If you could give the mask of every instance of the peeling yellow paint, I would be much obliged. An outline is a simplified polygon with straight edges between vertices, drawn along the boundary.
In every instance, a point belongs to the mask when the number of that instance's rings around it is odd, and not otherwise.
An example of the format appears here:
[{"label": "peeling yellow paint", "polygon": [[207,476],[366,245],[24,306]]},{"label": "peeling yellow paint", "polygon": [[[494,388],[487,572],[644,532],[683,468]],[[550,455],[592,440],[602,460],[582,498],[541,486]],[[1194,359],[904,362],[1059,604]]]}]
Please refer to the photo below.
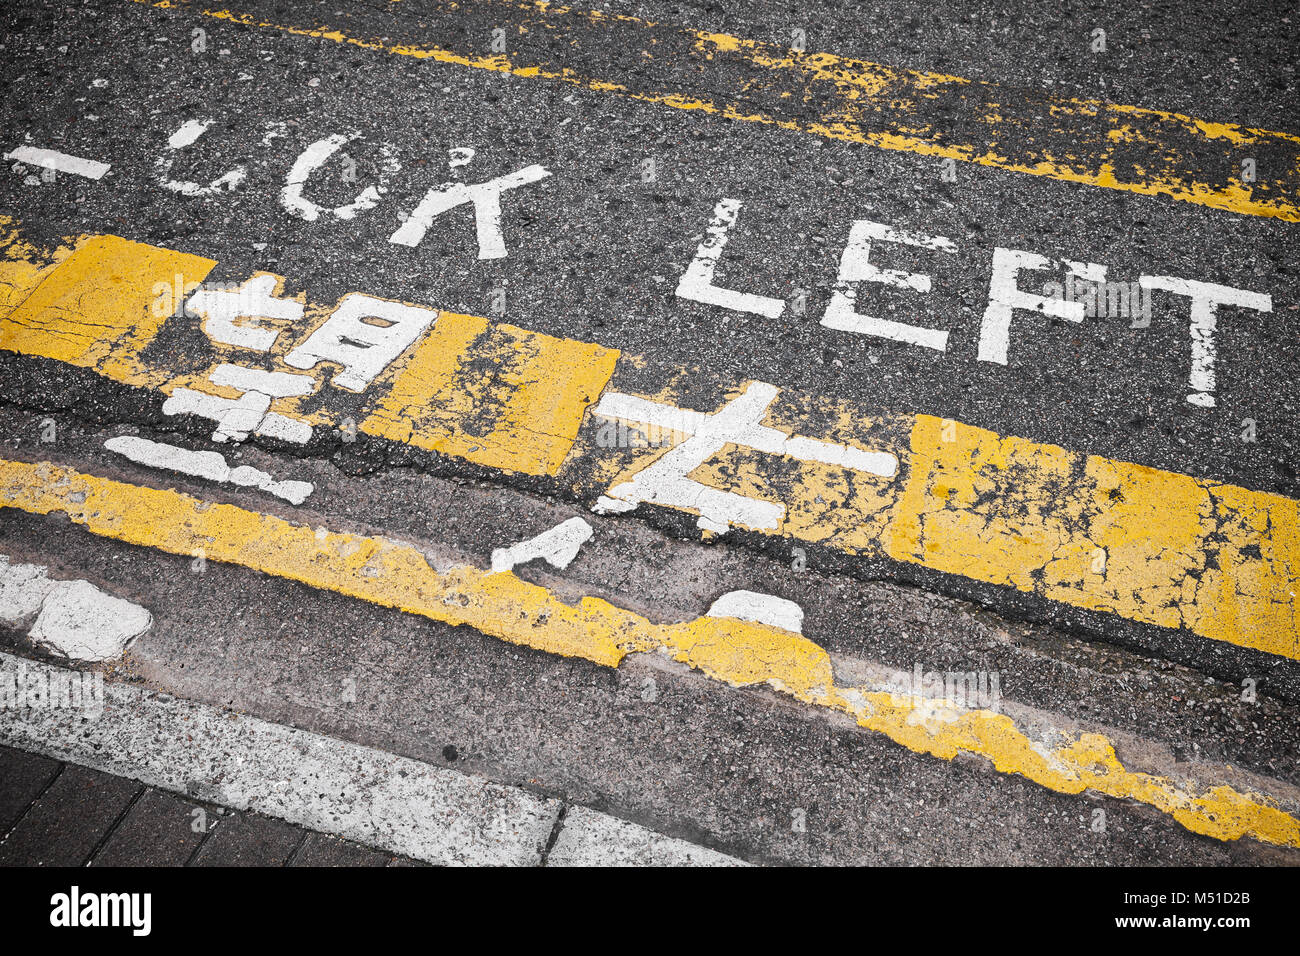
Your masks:
[{"label": "peeling yellow paint", "polygon": [[0,321],[8,316],[11,311],[36,289],[48,274],[73,252],[73,248],[62,244],[51,250],[42,250],[22,238],[17,222],[9,217],[0,215]]},{"label": "peeling yellow paint", "polygon": [[[1165,111],[1021,91],[945,74],[903,69],[827,53],[789,51],[778,46],[719,33],[665,26],[636,18],[517,0],[493,0],[538,21],[534,26],[568,37],[575,47],[583,30],[601,33],[596,46],[606,45],[610,33],[618,30],[621,49],[647,48],[661,44],[655,29],[684,41],[681,76],[692,76],[697,68],[726,62],[715,83],[725,86],[709,95],[664,88],[660,77],[638,90],[635,76],[597,76],[595,62],[583,68],[515,61],[511,55],[473,56],[442,48],[362,38],[326,26],[303,27],[263,20],[249,14],[160,0],[134,0],[161,8],[190,10],[202,16],[414,58],[558,82],[656,104],[901,151],[1148,196],[1163,196],[1235,213],[1300,222],[1300,136],[1209,121]],[[1249,187],[1209,176],[1208,169],[1236,167],[1244,154],[1281,153],[1270,175]],[[950,97],[951,110],[977,120],[962,129],[963,142],[954,142],[955,128],[930,125],[917,100]],[[1146,151],[1123,173],[1117,171],[1115,146]],[[805,103],[821,111],[814,119],[802,118]],[[1014,148],[1004,145],[1012,137],[1020,141]],[[995,109],[976,113],[983,102]]]},{"label": "peeling yellow paint", "polygon": [[[895,480],[728,446],[690,475],[708,486],[783,505],[785,515],[775,528],[753,529],[866,557],[883,557],[1128,619],[1300,660],[1300,504],[1291,499],[1088,455],[955,423],[947,441],[941,419],[903,414],[866,415],[857,405],[784,390],[765,421],[788,435],[802,433],[815,421],[820,440],[894,453],[902,465]],[[376,380],[353,412],[344,400],[283,399],[276,410],[330,428],[355,413],[359,431],[504,471],[560,477],[592,500],[668,451],[668,446],[610,453],[579,433],[585,414],[613,378],[619,358],[643,368],[645,359],[584,342],[550,336],[472,316],[442,311],[429,332]],[[109,236],[79,238],[48,262],[13,238],[8,247],[25,292],[7,317],[0,313],[0,348],[85,366],[121,383],[172,393],[180,385],[232,399],[239,393],[206,380],[216,363],[241,361],[239,350],[213,343],[213,357],[197,369],[168,368],[169,356],[146,363],[141,354],[177,301],[215,266],[215,262]],[[278,358],[329,316],[329,307],[309,306],[303,328],[277,341],[272,353]],[[650,399],[678,405],[680,392],[701,375],[681,368],[673,385]]]},{"label": "peeling yellow paint", "polygon": [[444,312],[387,389],[380,388],[371,414],[358,426],[360,431],[489,466],[532,475],[555,474],[571,448],[588,405],[595,401],[613,374],[619,352],[600,346],[541,334],[471,316]]},{"label": "peeling yellow paint", "polygon": [[1072,795],[1088,791],[1147,804],[1167,814],[1189,830],[1224,841],[1248,837],[1280,846],[1300,847],[1300,821],[1265,794],[1238,791],[1225,783],[1203,784],[1125,768],[1108,738],[1099,733],[1065,734],[1066,742],[1050,751],[1006,715],[872,689],[837,686],[830,656],[816,643],[780,628],[728,618],[704,617],[674,624],[657,624],[635,613],[590,596],[573,605],[507,571],[496,575],[465,564],[438,572],[415,547],[398,541],[294,524],[275,516],[81,473],[48,462],[30,463],[0,460],[0,505],[36,514],[61,513],[96,535],[172,553],[231,563],[453,625],[468,625],[494,638],[615,668],[630,653],[660,652],[734,687],[766,686],[808,705],[848,714],[862,727],[883,734],[912,751],[948,760],[963,752],[988,758],[998,772],[1018,775],[1053,791]]},{"label": "peeling yellow paint", "polygon": [[[785,506],[785,515],[775,527],[747,530],[809,542],[845,553],[897,561],[1027,593],[1052,601],[1300,660],[1300,501],[1051,446],[925,415],[867,415],[854,404],[786,392],[780,394],[763,423],[789,434],[805,433],[809,421],[819,421],[820,439],[895,453],[902,464],[897,479],[888,479],[728,446],[687,476],[710,487]],[[667,447],[634,450],[593,473],[590,485],[602,491],[626,481],[668,451]],[[578,444],[570,472],[601,455],[588,444]],[[646,398],[676,406],[686,400],[671,392]]]},{"label": "peeling yellow paint", "polygon": [[53,359],[97,371],[113,380],[140,386],[161,384],[162,376],[145,368],[138,357],[173,311],[176,290],[183,295],[196,288],[217,262],[111,236],[95,236],[78,240],[75,250],[47,273],[0,322],[0,349]]},{"label": "peeling yellow paint", "polygon": [[1033,593],[1054,601],[1169,628],[1184,628],[1201,636],[1300,660],[1296,592],[1300,587],[1300,504],[1291,499],[1066,450],[958,423],[945,442],[942,419],[917,415],[911,441],[910,476],[888,534],[888,553],[895,559]]},{"label": "peeling yellow paint", "polygon": [[[533,475],[555,474],[567,455],[587,410],[612,376],[619,352],[593,344],[553,337],[477,317],[442,312],[428,335],[373,382],[361,411],[359,431],[459,457],[487,467]],[[169,396],[180,386],[224,398],[238,398],[237,390],[209,382],[209,374],[221,363],[245,364],[248,351],[210,341],[211,356],[200,369],[169,368],[168,358],[147,362],[142,354],[183,301],[209,274],[217,262],[111,236],[80,237],[47,262],[0,222],[0,248],[13,258],[0,261],[0,282],[11,305],[0,309],[0,349],[53,359],[89,369],[121,384],[157,389]],[[314,425],[336,426],[347,415],[312,397],[279,399],[274,410]],[[280,335],[271,351],[276,362],[327,319],[333,308],[309,304],[304,319],[291,335]],[[320,382],[326,373],[319,369],[310,373]],[[264,327],[283,327],[285,323],[269,320]],[[280,292],[284,280],[274,275]]]}]

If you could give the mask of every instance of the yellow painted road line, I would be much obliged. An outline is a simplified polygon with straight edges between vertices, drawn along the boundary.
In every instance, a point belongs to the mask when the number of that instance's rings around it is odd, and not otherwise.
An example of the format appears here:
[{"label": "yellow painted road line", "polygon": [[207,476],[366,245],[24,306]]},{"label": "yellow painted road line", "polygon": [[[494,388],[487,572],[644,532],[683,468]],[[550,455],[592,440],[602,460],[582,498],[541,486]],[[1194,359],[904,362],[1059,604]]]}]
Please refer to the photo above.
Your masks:
[{"label": "yellow painted road line", "polygon": [[[429,334],[386,371],[375,387],[376,398],[364,401],[354,415],[327,408],[308,412],[303,396],[281,400],[276,411],[311,423],[337,426],[350,419],[361,432],[408,443],[498,470],[553,476],[570,449],[586,409],[612,376],[619,352],[596,345],[557,338],[471,316],[441,312]],[[47,264],[0,220],[0,251],[14,255],[7,304],[0,298],[0,350],[53,359],[90,369],[120,384],[158,389],[170,396],[179,386],[226,398],[238,398],[238,391],[207,381],[213,368],[248,361],[248,353],[213,342],[211,362],[201,368],[176,368],[170,355],[149,359],[147,349],[178,305],[217,266],[215,261],[109,236],[82,237],[57,253],[57,264]],[[286,339],[273,353],[281,361],[291,342]],[[329,309],[316,309],[315,328],[329,315]],[[6,277],[4,260],[0,259],[0,282]],[[310,323],[298,333],[313,331]]]},{"label": "yellow painted road line", "polygon": [[830,657],[822,647],[791,631],[732,618],[708,617],[662,625],[599,598],[585,597],[575,605],[509,572],[495,574],[468,565],[437,572],[416,547],[390,539],[310,527],[232,505],[98,477],[53,464],[0,460],[0,505],[39,515],[60,513],[98,536],[177,554],[226,562],[454,625],[468,625],[491,637],[616,668],[629,653],[661,652],[733,687],[765,685],[804,703],[849,715],[862,727],[885,735],[914,752],[950,760],[961,752],[987,757],[999,772],[1019,775],[1061,794],[1092,792],[1142,802],[1163,811],[1189,830],[1225,841],[1247,836],[1280,846],[1300,847],[1300,821],[1265,794],[1238,791],[1225,783],[1200,784],[1125,768],[1108,738],[1098,733],[1064,733],[1064,742],[1036,740],[1007,715],[868,688],[837,686]]},{"label": "yellow painted road line", "polygon": [[[477,317],[442,312],[434,328],[395,375],[389,388],[368,406],[359,431],[493,467],[535,475],[555,475],[568,453],[588,405],[595,401],[613,374],[619,352],[593,344],[547,336]],[[493,408],[500,410],[485,427],[470,430],[465,424]]]},{"label": "yellow painted road line", "polygon": [[[1077,452],[925,415],[873,414],[851,403],[782,392],[764,422],[786,432],[799,431],[810,420],[830,423],[832,441],[896,452],[901,466],[895,479],[874,478],[838,466],[757,453],[732,446],[690,473],[702,485],[785,505],[785,515],[772,527],[749,529],[872,559],[888,559],[1022,592],[1060,603],[1300,660],[1300,502],[1286,497]],[[603,450],[587,434],[575,449],[567,473],[585,475],[580,488],[590,499],[631,478],[667,452],[663,449]],[[672,391],[652,398],[678,403]],[[697,507],[662,505],[698,515]]]},{"label": "yellow painted road line", "polygon": [[[292,22],[293,13],[273,23],[234,9],[207,7],[184,0],[134,0],[139,3],[397,55],[551,81],[673,108],[899,151],[1144,195],[1166,197],[1241,214],[1300,222],[1300,136],[1202,119],[1167,111],[1064,97],[937,73],[902,69],[828,53],[797,52],[759,41],[544,3],[492,0],[476,4],[446,3],[421,15],[433,19],[483,7],[492,12],[494,25],[508,26],[508,53],[483,55],[480,43],[463,38],[463,47],[353,35],[328,24]],[[1242,181],[1242,161],[1254,160],[1256,182]],[[389,33],[401,33],[402,24],[383,20]]]},{"label": "yellow painted road line", "polygon": [[[894,455],[898,473],[886,477],[811,458],[726,445],[688,472],[692,482],[781,514],[769,525],[737,523],[738,527],[872,559],[888,560],[1006,588],[1074,607],[1300,660],[1300,503],[1286,497],[1093,456],[924,415],[874,413],[850,403],[778,390],[761,423],[786,435],[810,435],[815,441]],[[315,395],[280,399],[276,412],[335,427],[352,418],[360,432],[434,451],[500,471],[550,476],[591,504],[636,477],[674,448],[611,447],[600,442],[600,416],[588,410],[618,386],[618,351],[453,313],[439,313],[433,327],[359,397],[323,386]],[[148,303],[157,288],[191,287],[215,265],[214,261],[102,235],[57,250],[53,268],[23,246],[11,271],[25,291],[0,310],[0,349],[90,368],[114,381],[172,394],[181,386],[238,394],[204,379],[212,368],[242,359],[236,351],[212,342],[213,356],[147,348],[164,326]],[[696,391],[708,374],[699,370],[667,370],[683,389]],[[686,406],[688,400],[671,390],[636,398]],[[702,516],[696,504],[650,499],[655,505]],[[309,334],[329,309],[319,309],[295,335]],[[274,356],[280,359],[297,339],[285,335]]]}]

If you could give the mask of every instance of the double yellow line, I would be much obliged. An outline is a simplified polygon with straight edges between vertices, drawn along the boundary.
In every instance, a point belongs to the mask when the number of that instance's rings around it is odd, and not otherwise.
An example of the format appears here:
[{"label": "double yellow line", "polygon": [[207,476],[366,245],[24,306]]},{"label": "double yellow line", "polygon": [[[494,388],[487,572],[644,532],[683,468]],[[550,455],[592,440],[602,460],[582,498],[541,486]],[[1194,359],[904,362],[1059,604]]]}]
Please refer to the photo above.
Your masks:
[{"label": "double yellow line", "polygon": [[1104,734],[1057,730],[1040,740],[1006,714],[968,709],[877,688],[838,685],[829,653],[793,631],[732,618],[710,616],[664,625],[598,598],[586,597],[575,604],[508,572],[495,574],[465,565],[437,572],[417,548],[394,540],[311,527],[231,505],[98,477],[51,464],[0,460],[0,507],[15,507],[34,514],[63,514],[95,535],[180,555],[198,554],[454,625],[468,625],[494,638],[615,668],[630,653],[660,652],[734,687],[764,685],[814,707],[843,714],[915,752],[949,760],[964,752],[987,758],[998,772],[1020,775],[1052,791],[1074,795],[1086,791],[1140,802],[1166,813],[1188,829],[1223,841],[1248,836],[1278,846],[1300,847],[1300,821],[1269,796],[1223,783],[1206,784],[1130,769],[1119,759],[1114,745]]},{"label": "double yellow line", "polygon": [[[209,7],[186,0],[134,0],[147,5],[400,56],[542,80],[672,108],[897,151],[1148,196],[1160,196],[1245,215],[1300,221],[1300,135],[1212,121],[1172,112],[1048,94],[938,73],[897,68],[825,52],[797,52],[759,41],[547,3],[506,0],[440,4],[420,12],[421,34],[400,42],[388,36],[361,35],[324,23],[301,11],[286,12],[283,20],[268,21],[236,8]],[[483,8],[505,32],[506,52],[492,53],[486,27],[481,36],[451,29],[462,15]],[[386,34],[410,34],[409,21],[377,14]]]}]

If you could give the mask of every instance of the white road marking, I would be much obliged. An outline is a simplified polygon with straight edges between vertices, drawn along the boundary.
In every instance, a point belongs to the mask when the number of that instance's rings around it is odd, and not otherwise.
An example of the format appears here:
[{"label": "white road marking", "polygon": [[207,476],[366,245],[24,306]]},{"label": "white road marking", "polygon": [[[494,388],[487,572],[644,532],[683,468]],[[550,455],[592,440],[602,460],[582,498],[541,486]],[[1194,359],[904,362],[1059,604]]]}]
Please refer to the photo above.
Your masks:
[{"label": "white road marking", "polygon": [[730,309],[776,318],[782,314],[786,303],[780,299],[722,288],[714,285],[714,276],[718,261],[726,244],[728,231],[736,222],[742,204],[739,200],[723,198],[717,205],[695,256],[683,274],[676,289],[677,297]]},{"label": "white road marking", "polygon": [[737,589],[722,595],[712,604],[706,615],[712,617],[724,617],[759,623],[801,634],[804,615],[802,607],[796,602],[763,593]]},{"label": "white road marking", "polygon": [[303,190],[310,176],[322,166],[344,145],[360,138],[360,133],[347,134],[333,134],[309,145],[295,160],[281,192],[281,202],[286,210],[310,222],[315,221],[324,213],[342,220],[351,220],[359,213],[374,208],[386,192],[386,182],[399,168],[388,146],[380,146],[382,156],[379,183],[370,185],[360,192],[351,203],[332,208],[326,208],[304,197]]},{"label": "white road marking", "polygon": [[[199,288],[186,303],[186,309],[204,317],[203,330],[213,341],[261,352],[269,351],[279,334],[279,330],[259,326],[256,320],[261,318],[297,321],[303,316],[304,305],[294,300],[276,296],[277,276],[261,272],[246,281],[236,290],[227,290]],[[238,318],[252,319],[248,324],[235,324]]]},{"label": "white road marking", "polygon": [[96,662],[119,658],[128,645],[151,627],[152,618],[148,610],[132,602],[106,593],[87,581],[50,579],[44,566],[11,562],[7,556],[0,555],[0,621],[11,627],[21,628],[34,618],[28,637],[33,643],[70,660]]},{"label": "white road marking", "polygon": [[1139,285],[1144,288],[1164,290],[1190,298],[1191,367],[1189,379],[1190,386],[1194,391],[1185,398],[1189,403],[1208,408],[1215,407],[1216,371],[1216,348],[1214,336],[1217,326],[1217,309],[1219,305],[1229,305],[1267,313],[1272,311],[1272,299],[1269,295],[1211,283],[1166,276],[1144,276],[1139,277]]},{"label": "white road marking", "polygon": [[244,487],[254,487],[298,506],[315,491],[312,483],[293,480],[276,480],[270,474],[250,466],[231,467],[221,453],[209,451],[195,451],[134,436],[120,436],[106,440],[103,447],[138,464],[206,479],[218,483],[229,483]]},{"label": "white road marking", "polygon": [[214,122],[209,120],[187,120],[168,139],[168,151],[155,161],[155,171],[162,186],[170,191],[189,197],[209,196],[232,190],[247,178],[246,166],[237,166],[206,185],[186,180],[175,180],[170,177],[175,158],[170,154],[190,146],[200,138]]},{"label": "white road marking", "polygon": [[582,517],[573,517],[534,537],[505,548],[495,549],[491,556],[492,573],[501,573],[532,560],[543,558],[553,567],[563,569],[574,560],[583,544],[593,536],[593,529]]},{"label": "white road marking", "polygon": [[312,433],[311,425],[269,411],[273,398],[309,395],[316,387],[315,379],[307,375],[267,371],[222,363],[209,378],[214,383],[244,392],[238,399],[229,399],[182,387],[177,387],[163,404],[163,413],[169,415],[194,414],[218,422],[211,439],[218,442],[245,440],[251,432],[301,444],[310,440]]},{"label": "white road marking", "polygon": [[868,220],[857,220],[851,228],[849,239],[842,254],[837,284],[821,322],[824,327],[879,337],[942,351],[946,350],[948,331],[920,327],[900,322],[859,314],[855,308],[858,293],[852,284],[859,282],[874,282],[898,288],[908,288],[920,293],[929,293],[932,285],[929,275],[879,268],[868,260],[872,240],[898,243],[929,250],[956,254],[957,246],[948,238],[924,236],[901,231],[884,224]]},{"label": "white road marking", "polygon": [[110,164],[71,155],[53,150],[26,146],[20,146],[5,155],[5,159],[71,174],[98,181],[112,168]]},{"label": "white road marking", "polygon": [[391,243],[414,247],[421,242],[435,218],[447,211],[465,203],[472,203],[474,208],[479,259],[484,260],[504,258],[508,255],[501,226],[502,213],[500,199],[502,192],[545,179],[551,175],[544,167],[534,164],[513,173],[478,184],[446,183],[429,190],[403,224],[390,238]]},{"label": "white road marking", "polygon": [[168,147],[173,150],[178,150],[191,145],[206,131],[213,121],[209,120],[188,120],[169,137]]},{"label": "white road marking", "polygon": [[744,393],[710,415],[608,391],[593,410],[597,415],[672,429],[691,436],[602,496],[593,510],[599,513],[630,511],[643,501],[699,511],[698,527],[723,534],[734,524],[754,529],[775,529],[785,514],[785,505],[716,489],[688,478],[689,474],[730,443],[767,453],[843,467],[890,479],[898,472],[897,456],[785,434],[760,422],[780,390],[765,382],[751,382]]},{"label": "white road marking", "polygon": [[45,597],[54,583],[46,576],[46,569],[42,566],[31,564],[11,563],[7,556],[0,555],[0,621],[10,626],[17,626],[28,620],[38,612]]},{"label": "white road marking", "polygon": [[[982,322],[978,350],[979,360],[1007,365],[1010,328],[1013,313],[1016,309],[1031,311],[1081,324],[1085,317],[1084,302],[1056,298],[1023,291],[1017,286],[1017,277],[1020,270],[1044,270],[1054,268],[1059,264],[1048,258],[1032,252],[995,247],[988,303]],[[1072,274],[1093,282],[1105,282],[1106,267],[1101,264],[1067,262],[1063,264]]]},{"label": "white road marking", "polygon": [[147,631],[153,622],[148,610],[132,602],[107,594],[87,581],[56,581],[45,598],[29,637],[33,643],[71,660],[97,662],[120,658],[130,643]]},{"label": "white road marking", "polygon": [[373,297],[356,292],[344,297],[325,323],[304,342],[285,356],[285,363],[293,368],[309,369],[322,361],[338,363],[344,367],[330,380],[333,386],[360,393],[394,360],[434,323],[438,315],[436,310]]},{"label": "white road marking", "polygon": [[730,856],[680,840],[667,837],[633,823],[620,820],[583,807],[571,807],[566,812],[562,827],[546,863],[547,867],[684,866],[746,866],[750,865]]}]

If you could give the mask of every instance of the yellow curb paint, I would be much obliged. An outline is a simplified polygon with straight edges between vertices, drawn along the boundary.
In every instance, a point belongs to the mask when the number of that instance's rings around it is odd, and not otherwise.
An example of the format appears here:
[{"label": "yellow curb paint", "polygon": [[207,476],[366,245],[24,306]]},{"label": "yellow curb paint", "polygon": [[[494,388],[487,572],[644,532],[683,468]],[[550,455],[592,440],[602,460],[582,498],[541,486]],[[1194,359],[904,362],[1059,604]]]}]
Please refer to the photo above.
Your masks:
[{"label": "yellow curb paint", "polygon": [[[554,475],[571,448],[588,405],[596,399],[613,374],[619,351],[592,344],[549,336],[471,316],[441,312],[429,334],[390,367],[369,390],[357,430],[462,458],[486,467],[532,475]],[[77,238],[72,252],[45,264],[11,232],[8,248],[15,256],[0,279],[11,277],[9,310],[0,312],[0,350],[48,358],[91,369],[112,380],[131,386],[157,388],[168,396],[179,386],[234,399],[239,392],[207,381],[207,374],[224,362],[241,364],[260,355],[212,342],[212,362],[202,370],[175,369],[144,361],[141,354],[182,302],[216,266],[215,261],[106,235]],[[317,425],[336,426],[347,416],[324,406],[306,414],[302,410],[316,395],[277,402],[276,411]],[[328,317],[331,309],[314,305],[296,336],[280,336],[272,352],[277,359]],[[325,373],[319,369],[311,373],[320,382]]]},{"label": "yellow curb paint", "polygon": [[[587,406],[596,400],[614,373],[619,351],[580,341],[557,338],[506,325],[493,325],[481,317],[441,312],[435,325],[359,426],[359,431],[486,465],[532,475],[555,475],[572,446]],[[465,423],[478,422],[471,431]]]},{"label": "yellow curb paint", "polygon": [[953,422],[935,418],[918,415],[912,431],[910,474],[887,535],[888,554],[895,559],[1020,590],[1077,607],[1108,613],[1300,660],[1300,630],[1295,593],[1300,589],[1300,503],[1288,498],[1070,451]]},{"label": "yellow curb paint", "polygon": [[178,291],[183,295],[196,288],[217,262],[107,235],[84,238],[78,242],[75,251],[42,277],[41,281],[0,322],[0,349],[53,359],[94,370],[111,379],[140,386],[161,384],[162,376],[146,369],[138,357],[174,310]]},{"label": "yellow curb paint", "polygon": [[[504,24],[517,20],[520,32],[551,32],[555,39],[540,62],[528,61],[525,53],[474,55],[432,45],[405,44],[353,35],[324,25],[302,26],[268,21],[229,9],[211,9],[178,0],[134,0],[147,5],[402,56],[544,80],[673,108],[921,155],[1148,196],[1161,196],[1235,213],[1300,222],[1300,136],[1203,120],[1172,112],[1051,95],[938,73],[903,69],[822,52],[798,53],[769,43],[540,2],[495,0]],[[612,48],[626,52],[615,69],[584,58],[581,50]],[[1242,159],[1272,156],[1253,183],[1240,178]]]},{"label": "yellow curb paint", "polygon": [[[1293,499],[1082,453],[924,415],[867,415],[849,403],[782,391],[763,422],[788,434],[806,432],[809,420],[827,424],[822,439],[897,454],[900,475],[887,479],[729,446],[688,475],[710,487],[785,506],[785,517],[774,527],[749,530],[811,543],[849,554],[893,560],[1031,594],[1060,603],[1300,660],[1300,503]],[[629,480],[669,448],[602,453],[589,440],[575,447],[570,474],[585,460],[596,461],[586,488],[595,495]],[[643,397],[673,405],[689,402],[672,392]]]},{"label": "yellow curb paint", "polygon": [[9,217],[0,215],[0,320],[4,319],[19,304],[30,295],[46,276],[74,251],[63,244],[52,250],[42,250],[22,238],[16,222]]},{"label": "yellow curb paint", "polygon": [[1064,734],[1066,741],[1054,749],[1030,737],[1007,715],[877,690],[837,686],[830,655],[813,641],[782,629],[735,619],[706,617],[674,624],[659,624],[601,599],[586,597],[573,605],[509,572],[495,574],[467,565],[436,571],[415,547],[395,540],[310,527],[235,506],[85,474],[47,462],[33,463],[0,460],[0,505],[42,515],[60,513],[98,536],[177,554],[231,563],[449,624],[471,626],[490,637],[615,668],[628,653],[660,652],[734,687],[767,686],[804,703],[850,715],[861,727],[879,732],[915,752],[951,761],[960,751],[988,758],[998,772],[1018,775],[1053,791],[1070,794],[1090,791],[1153,806],[1192,831],[1224,841],[1248,836],[1278,846],[1300,847],[1300,822],[1268,796],[1219,783],[1207,786],[1125,768],[1108,738],[1098,733]]}]

